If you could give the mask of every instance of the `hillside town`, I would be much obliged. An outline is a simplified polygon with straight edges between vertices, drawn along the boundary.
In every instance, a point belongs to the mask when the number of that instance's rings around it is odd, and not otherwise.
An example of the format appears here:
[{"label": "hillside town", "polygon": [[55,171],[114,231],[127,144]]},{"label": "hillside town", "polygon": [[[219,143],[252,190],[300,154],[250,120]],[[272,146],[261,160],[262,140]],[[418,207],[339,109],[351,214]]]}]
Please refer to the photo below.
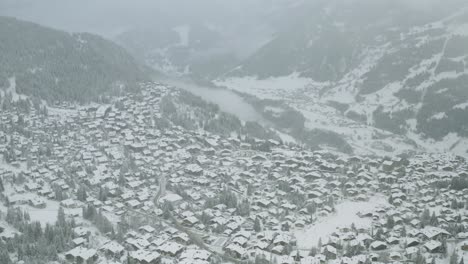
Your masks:
[{"label": "hillside town", "polygon": [[[3,98],[0,116],[0,257],[0,263],[11,263],[162,264],[255,263],[298,264],[368,264],[373,263],[460,264],[468,253],[468,165],[464,158],[447,154],[424,154],[394,157],[361,157],[342,154],[332,150],[313,150],[300,144],[271,139],[254,138],[234,132],[229,136],[212,133],[202,129],[186,129],[173,123],[164,113],[168,107],[164,98],[176,98],[181,92],[166,85],[151,82],[142,84],[142,93],[126,95],[86,106],[80,106],[64,103],[48,106],[19,98]],[[187,109],[186,116],[194,115]]]}]

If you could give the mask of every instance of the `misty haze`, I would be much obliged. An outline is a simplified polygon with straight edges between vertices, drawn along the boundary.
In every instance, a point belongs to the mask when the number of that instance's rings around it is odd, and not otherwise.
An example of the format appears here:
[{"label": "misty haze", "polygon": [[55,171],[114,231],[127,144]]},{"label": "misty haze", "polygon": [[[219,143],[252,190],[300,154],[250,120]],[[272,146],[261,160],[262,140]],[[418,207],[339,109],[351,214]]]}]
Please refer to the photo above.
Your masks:
[{"label": "misty haze", "polygon": [[437,264],[463,264],[468,254],[468,6],[468,0],[54,0],[0,0],[0,264],[385,264],[390,263]]}]

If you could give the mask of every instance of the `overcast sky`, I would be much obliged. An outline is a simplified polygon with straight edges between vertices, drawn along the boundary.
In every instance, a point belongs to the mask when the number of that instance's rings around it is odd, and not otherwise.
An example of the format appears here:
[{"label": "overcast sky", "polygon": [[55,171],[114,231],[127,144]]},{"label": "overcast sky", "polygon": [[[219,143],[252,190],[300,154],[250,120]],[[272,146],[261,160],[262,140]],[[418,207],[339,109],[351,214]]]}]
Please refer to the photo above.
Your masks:
[{"label": "overcast sky", "polygon": [[157,22],[170,23],[171,20],[186,21],[205,19],[221,23],[231,20],[239,20],[256,16],[272,6],[269,2],[287,2],[293,0],[139,0],[135,1],[131,0],[0,0],[0,14],[16,17],[61,29],[72,31],[87,31],[95,33],[108,34],[115,30],[121,30],[122,28],[148,26]]},{"label": "overcast sky", "polygon": [[[215,23],[228,23],[232,21],[241,21],[252,22],[256,19],[263,19],[263,16],[269,12],[280,12],[288,6],[304,2],[315,2],[324,0],[0,0],[0,15],[12,16],[64,30],[78,32],[86,31],[107,36],[111,36],[123,30],[135,27],[149,27],[164,23],[168,24],[195,21],[208,20]],[[327,0],[329,2],[334,1],[339,2],[386,1],[399,2],[407,7],[417,10],[433,9],[438,3],[459,2],[463,0],[335,0]]]}]

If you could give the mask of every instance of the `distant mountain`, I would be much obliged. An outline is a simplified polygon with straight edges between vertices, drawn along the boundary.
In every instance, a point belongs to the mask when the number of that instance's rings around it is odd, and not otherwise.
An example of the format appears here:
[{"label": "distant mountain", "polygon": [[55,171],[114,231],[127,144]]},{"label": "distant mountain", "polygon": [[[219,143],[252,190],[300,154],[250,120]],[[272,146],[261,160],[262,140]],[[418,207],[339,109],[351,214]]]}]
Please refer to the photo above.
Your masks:
[{"label": "distant mountain", "polygon": [[[354,122],[381,129],[416,140],[415,136],[438,141],[446,140],[458,145],[456,138],[468,138],[468,69],[468,7],[465,1],[431,1],[430,8],[410,6],[409,1],[350,1],[316,1],[304,4],[305,15],[298,14],[294,24],[228,73],[218,78],[219,83],[235,83],[228,79],[249,80],[253,79],[262,80],[293,76],[308,80],[303,87],[289,91],[293,105],[297,98],[313,98],[307,107],[321,106],[319,110],[325,109],[325,105],[337,109],[337,113]],[[288,93],[287,81],[280,90]],[[249,83],[250,87],[256,87],[256,83]]]},{"label": "distant mountain", "polygon": [[156,26],[149,29],[137,29],[129,30],[119,35],[116,39],[117,42],[126,48],[134,56],[147,65],[169,76],[175,77],[188,75],[205,76],[216,76],[227,71],[240,62],[234,53],[224,48],[226,44],[223,36],[213,27],[209,25],[200,23],[193,23],[174,26],[169,25],[161,26]]},{"label": "distant mountain", "polygon": [[310,77],[317,81],[337,81],[359,64],[363,57],[363,53],[369,48],[398,39],[400,34],[415,26],[420,26],[448,15],[456,9],[453,5],[447,4],[435,10],[425,12],[412,10],[400,1],[386,1],[356,0],[341,1],[333,0],[331,1],[309,1],[302,4],[302,10],[296,10],[291,19],[291,25],[279,33],[270,41],[232,71],[229,75],[255,75],[263,78],[275,76],[284,76],[296,72],[305,77]]},{"label": "distant mountain", "polygon": [[265,44],[269,42],[275,33],[288,28],[291,20],[288,14],[300,6],[303,0],[282,0],[278,1],[262,0],[255,0],[240,4],[235,1],[231,2],[207,1],[190,3],[186,8],[195,8],[200,9],[201,6],[217,12],[206,11],[206,16],[185,11],[168,14],[160,14],[145,26],[129,28],[114,38],[116,42],[126,48],[137,58],[151,67],[172,77],[189,76],[204,79],[214,78],[227,72],[247,58]]},{"label": "distant mountain", "polygon": [[48,100],[54,100],[58,99],[80,101],[86,101],[106,93],[118,90],[125,87],[129,88],[135,86],[136,82],[150,79],[150,70],[141,66],[121,47],[98,36],[86,33],[72,34],[47,28],[36,24],[7,17],[0,17],[0,68],[0,87],[7,87],[9,78],[16,77],[16,93],[36,96]]},{"label": "distant mountain", "polygon": [[349,117],[366,122],[375,126],[398,134],[419,133],[426,137],[440,140],[452,133],[468,138],[468,126],[464,120],[468,120],[468,9],[462,8],[446,16],[427,23],[407,27],[389,28],[373,37],[378,42],[362,47],[356,60],[342,75],[338,75],[327,88],[323,90],[322,99],[342,103],[348,107],[345,113]]}]

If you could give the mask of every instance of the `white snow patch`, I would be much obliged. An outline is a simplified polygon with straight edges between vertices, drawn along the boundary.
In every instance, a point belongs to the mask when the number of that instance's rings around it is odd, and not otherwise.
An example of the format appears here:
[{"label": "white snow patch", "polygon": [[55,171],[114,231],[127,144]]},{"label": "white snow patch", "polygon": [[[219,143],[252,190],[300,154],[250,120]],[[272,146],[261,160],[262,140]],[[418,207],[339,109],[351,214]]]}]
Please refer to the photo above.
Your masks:
[{"label": "white snow patch", "polygon": [[406,120],[406,123],[411,131],[416,131],[417,129],[417,119],[413,118],[411,119]]},{"label": "white snow patch", "polygon": [[446,113],[442,112],[438,112],[440,113],[435,114],[428,119],[431,120],[440,120],[446,118],[447,118],[447,117]]},{"label": "white snow patch", "polygon": [[5,91],[11,93],[12,97],[12,101],[15,102],[16,102],[21,99],[21,100],[25,100],[27,97],[26,95],[18,94],[16,90],[16,77],[14,76],[8,79],[9,83],[9,87]]},{"label": "white snow patch", "polygon": [[315,82],[312,79],[301,77],[299,73],[295,72],[287,76],[276,77],[272,77],[265,79],[260,79],[256,76],[236,77],[232,77],[222,80],[215,80],[214,83],[219,86],[223,86],[233,90],[235,90],[246,93],[252,94],[260,98],[282,98],[286,94],[290,95],[291,93],[308,87],[315,84],[316,85],[323,86],[323,84]]},{"label": "white snow patch", "polygon": [[31,67],[33,68],[29,68],[28,71],[33,74],[34,74],[39,71],[42,71],[42,68],[40,67]]},{"label": "white snow patch", "polygon": [[333,88],[329,90],[325,93],[323,97],[325,100],[348,104],[355,102],[355,98],[359,91],[360,83],[364,77],[365,73],[369,72],[385,54],[390,44],[391,43],[387,43],[375,48],[371,48],[364,50],[362,55],[363,59],[359,66],[355,68],[344,76],[338,83],[333,84]]},{"label": "white snow patch", "polygon": [[436,141],[432,139],[425,139],[420,135],[413,132],[408,132],[407,137],[415,142],[420,146],[422,146],[426,152],[433,153],[451,153],[457,155],[463,156],[464,157],[468,157],[468,139],[461,137],[455,133],[450,133],[443,138],[442,140]]},{"label": "white snow patch", "polygon": [[467,102],[459,104],[454,106],[453,109],[457,109],[466,110],[468,107],[468,100]]},{"label": "white snow patch", "polygon": [[296,139],[290,135],[277,130],[275,130],[276,133],[284,143],[297,143]]},{"label": "white snow patch", "polygon": [[77,115],[78,117],[78,109],[69,109],[53,107],[48,106],[47,108],[49,116],[54,116],[59,118],[63,120],[73,120]]},{"label": "white snow patch", "polygon": [[385,197],[379,196],[370,197],[370,200],[366,202],[362,202],[346,201],[336,206],[336,213],[325,218],[319,222],[309,227],[305,230],[297,230],[295,234],[299,248],[311,248],[317,245],[320,238],[323,243],[327,241],[328,237],[340,227],[349,227],[353,222],[357,228],[370,228],[372,222],[371,218],[360,218],[356,213],[363,211],[371,211],[379,207],[389,205]]}]

